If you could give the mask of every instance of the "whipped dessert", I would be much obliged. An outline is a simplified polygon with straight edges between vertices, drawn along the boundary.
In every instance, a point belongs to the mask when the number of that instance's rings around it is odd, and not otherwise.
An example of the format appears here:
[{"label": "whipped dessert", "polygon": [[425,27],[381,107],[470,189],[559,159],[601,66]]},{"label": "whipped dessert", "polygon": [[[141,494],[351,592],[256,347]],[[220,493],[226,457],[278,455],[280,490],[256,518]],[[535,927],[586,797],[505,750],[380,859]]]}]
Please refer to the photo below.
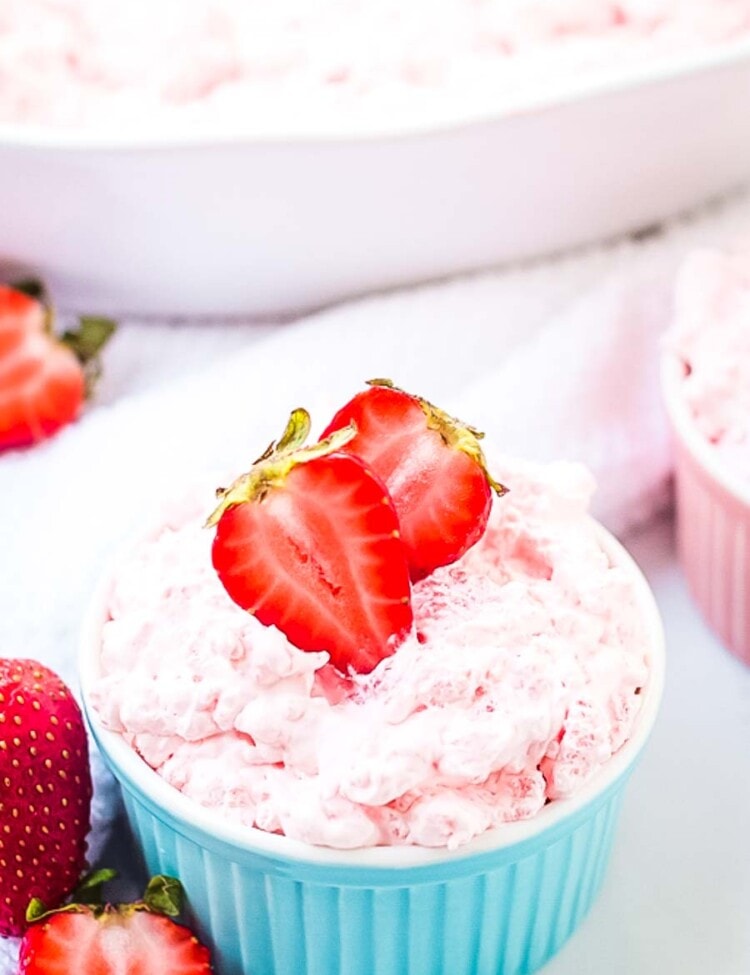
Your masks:
[{"label": "whipped dessert", "polygon": [[341,848],[404,844],[456,848],[493,826],[534,816],[546,803],[574,795],[630,737],[649,674],[646,632],[629,573],[611,563],[586,512],[593,487],[591,476],[577,464],[539,466],[506,460],[492,466],[510,492],[493,506],[484,537],[458,560],[413,583],[413,626],[398,647],[366,674],[335,670],[326,652],[299,651],[275,626],[265,626],[230,600],[211,565],[212,533],[202,528],[206,504],[180,506],[172,519],[142,542],[119,564],[108,600],[109,618],[102,630],[101,673],[93,698],[104,725],[121,735],[166,782],[225,819],[319,845]]},{"label": "whipped dessert", "polygon": [[353,128],[428,118],[436,122],[462,113],[497,110],[523,96],[554,93],[571,80],[616,74],[650,60],[681,56],[750,35],[750,0],[467,0],[378,0],[275,0],[271,4],[252,0],[131,0],[126,4],[103,0],[0,0],[0,121],[114,130],[163,131],[165,124],[189,131],[198,122],[206,131],[292,131],[348,122]]},{"label": "whipped dessert", "polygon": [[696,429],[711,449],[716,461],[729,476],[750,483],[750,251],[727,253],[707,250],[694,253],[685,261],[678,277],[675,293],[674,321],[667,337],[667,349],[684,364],[684,375],[678,389]]}]

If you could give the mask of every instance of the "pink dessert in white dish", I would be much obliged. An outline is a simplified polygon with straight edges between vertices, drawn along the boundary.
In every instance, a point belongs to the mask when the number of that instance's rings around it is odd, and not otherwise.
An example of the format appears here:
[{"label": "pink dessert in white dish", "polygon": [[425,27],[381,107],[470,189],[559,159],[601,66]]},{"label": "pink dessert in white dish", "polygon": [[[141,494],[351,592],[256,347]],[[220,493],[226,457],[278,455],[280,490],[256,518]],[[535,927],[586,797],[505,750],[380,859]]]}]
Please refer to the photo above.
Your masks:
[{"label": "pink dessert in white dish", "polygon": [[443,0],[439,5],[422,0],[317,0],[273,0],[168,0],[116,3],[103,0],[0,0],[0,121],[103,128],[129,125],[139,130],[199,122],[209,128],[293,131],[299,120],[359,119],[362,112],[376,124],[402,117],[442,118],[469,108],[475,111],[499,109],[522,93],[553,92],[568,79],[609,74],[647,61],[685,55],[750,34],[750,0]]},{"label": "pink dessert in white dish", "polygon": [[344,848],[396,843],[455,848],[495,825],[533,816],[548,802],[575,794],[630,737],[649,674],[648,643],[631,576],[604,554],[597,526],[586,514],[593,483],[587,471],[575,465],[536,466],[505,460],[493,467],[511,492],[493,507],[486,534],[465,556],[413,584],[413,627],[401,644],[369,673],[343,676],[330,665],[328,653],[298,651],[276,627],[262,625],[230,600],[211,565],[212,534],[201,527],[206,504],[186,508],[132,551],[117,570],[102,635],[101,676],[93,698],[103,724],[122,735],[167,782],[222,817],[315,844]]},{"label": "pink dessert in white dish", "polygon": [[706,250],[694,253],[683,265],[676,285],[674,322],[667,339],[667,351],[684,364],[684,377],[674,388],[685,404],[695,428],[710,447],[716,462],[729,477],[750,484],[750,251],[727,253]]}]

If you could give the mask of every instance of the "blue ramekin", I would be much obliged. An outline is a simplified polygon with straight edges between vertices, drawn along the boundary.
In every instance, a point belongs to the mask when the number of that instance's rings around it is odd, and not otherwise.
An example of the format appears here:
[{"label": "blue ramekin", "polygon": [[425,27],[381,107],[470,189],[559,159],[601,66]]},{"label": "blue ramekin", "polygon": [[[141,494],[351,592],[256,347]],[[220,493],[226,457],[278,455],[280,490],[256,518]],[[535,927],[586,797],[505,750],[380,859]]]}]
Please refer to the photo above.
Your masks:
[{"label": "blue ramekin", "polygon": [[455,851],[407,847],[382,847],[343,851],[311,846],[282,836],[226,822],[169,786],[117,735],[103,727],[89,697],[98,674],[101,627],[106,618],[106,584],[95,598],[85,624],[80,665],[84,707],[92,733],[106,762],[121,785],[127,815],[150,871],[179,876],[186,889],[196,930],[213,951],[217,975],[529,975],[543,965],[573,933],[593,903],[605,873],[625,785],[653,726],[661,697],[664,672],[664,638],[658,611],[645,578],[621,545],[601,529],[602,545],[612,561],[632,573],[647,630],[650,673],[633,737],[573,799],[551,802],[532,819],[492,829]]}]

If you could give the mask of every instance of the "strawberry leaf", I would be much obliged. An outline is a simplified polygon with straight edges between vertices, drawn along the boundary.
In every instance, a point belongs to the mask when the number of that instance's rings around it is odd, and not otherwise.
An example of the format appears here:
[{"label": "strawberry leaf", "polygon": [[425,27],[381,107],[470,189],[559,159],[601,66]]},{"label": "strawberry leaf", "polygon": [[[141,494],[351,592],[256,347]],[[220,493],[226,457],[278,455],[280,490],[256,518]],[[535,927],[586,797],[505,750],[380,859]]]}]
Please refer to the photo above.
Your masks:
[{"label": "strawberry leaf", "polygon": [[312,461],[336,452],[355,437],[357,430],[353,423],[331,433],[329,437],[304,447],[311,425],[310,416],[302,407],[293,411],[282,435],[278,442],[273,441],[256,461],[249,472],[240,476],[227,488],[217,488],[216,497],[219,502],[203,526],[209,528],[218,524],[223,514],[232,507],[263,497],[271,485],[279,485],[295,466]]},{"label": "strawberry leaf", "polygon": [[32,898],[26,910],[25,918],[28,924],[36,923],[43,920],[58,914],[79,912],[82,908],[76,904],[68,904],[58,908],[48,910],[42,901],[38,898]]},{"label": "strawberry leaf", "polygon": [[[287,453],[303,446],[309,435],[311,427],[311,421],[308,412],[302,408],[296,408],[291,414],[284,431],[278,442],[273,445],[272,453]],[[271,455],[267,452],[264,452],[264,458]]]},{"label": "strawberry leaf", "polygon": [[183,911],[184,895],[182,885],[178,879],[162,875],[157,875],[150,880],[146,889],[143,900],[148,909],[155,913],[162,914],[171,917],[176,917]]},{"label": "strawberry leaf", "polygon": [[32,298],[44,303],[47,301],[47,294],[46,289],[42,281],[36,278],[27,278],[16,282],[11,285],[14,290],[21,292]]},{"label": "strawberry leaf", "polygon": [[81,316],[79,320],[79,328],[75,330],[66,330],[61,337],[61,342],[73,352],[83,367],[86,385],[86,396],[90,397],[101,374],[100,352],[112,336],[116,328],[116,322],[109,318],[96,316]]},{"label": "strawberry leaf", "polygon": [[35,897],[31,899],[26,911],[26,920],[29,924],[35,922],[47,913],[46,907],[41,899]]},{"label": "strawberry leaf", "polygon": [[97,357],[101,350],[111,337],[116,328],[116,324],[112,319],[96,316],[81,316],[79,320],[79,328],[75,330],[66,330],[60,340],[71,349],[84,366]]},{"label": "strawberry leaf", "polygon": [[102,903],[102,886],[117,876],[117,872],[109,868],[103,868],[92,872],[83,877],[71,895],[71,901],[89,905],[98,905]]}]

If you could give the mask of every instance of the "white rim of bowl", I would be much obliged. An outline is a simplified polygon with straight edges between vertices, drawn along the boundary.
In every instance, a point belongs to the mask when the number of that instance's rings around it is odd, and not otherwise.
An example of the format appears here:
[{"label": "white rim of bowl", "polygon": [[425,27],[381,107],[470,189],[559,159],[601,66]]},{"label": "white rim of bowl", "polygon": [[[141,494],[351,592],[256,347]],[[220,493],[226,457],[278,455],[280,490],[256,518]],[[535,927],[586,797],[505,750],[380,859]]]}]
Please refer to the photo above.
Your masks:
[{"label": "white rim of bowl", "polygon": [[734,476],[717,460],[715,448],[703,437],[695,423],[681,388],[684,377],[685,364],[679,355],[671,350],[667,350],[663,355],[661,367],[661,379],[663,398],[671,425],[677,437],[705,473],[738,502],[750,509],[750,485]]},{"label": "white rim of bowl", "polygon": [[530,819],[505,824],[488,830],[454,850],[413,846],[377,846],[345,850],[313,845],[281,835],[217,819],[217,813],[191,800],[166,782],[116,733],[109,731],[102,725],[90,700],[90,694],[98,673],[101,628],[107,617],[106,604],[110,590],[110,574],[106,575],[95,594],[84,620],[79,661],[80,681],[86,718],[107,757],[140,792],[170,817],[243,851],[319,865],[395,869],[439,864],[513,846],[537,836],[572,816],[612,786],[633,764],[645,745],[655,722],[663,690],[665,667],[665,642],[661,618],[652,592],[641,570],[623,546],[599,524],[594,522],[604,550],[613,564],[626,569],[634,579],[637,601],[643,612],[649,646],[649,679],[643,690],[643,699],[633,735],[574,797],[550,802]]},{"label": "white rim of bowl", "polygon": [[59,151],[138,151],[181,148],[202,149],[221,146],[260,146],[329,143],[354,144],[447,134],[478,125],[540,113],[593,98],[627,92],[637,88],[731,67],[750,61],[750,38],[746,37],[719,43],[712,47],[686,54],[658,56],[645,67],[634,63],[623,70],[618,67],[588,78],[575,75],[546,91],[523,92],[499,109],[486,108],[457,112],[439,120],[420,118],[418,110],[414,119],[387,125],[375,124],[352,130],[351,122],[286,132],[270,132],[261,128],[227,132],[211,132],[203,136],[196,135],[193,121],[166,131],[97,130],[54,128],[43,125],[0,123],[0,149],[53,149]]}]

